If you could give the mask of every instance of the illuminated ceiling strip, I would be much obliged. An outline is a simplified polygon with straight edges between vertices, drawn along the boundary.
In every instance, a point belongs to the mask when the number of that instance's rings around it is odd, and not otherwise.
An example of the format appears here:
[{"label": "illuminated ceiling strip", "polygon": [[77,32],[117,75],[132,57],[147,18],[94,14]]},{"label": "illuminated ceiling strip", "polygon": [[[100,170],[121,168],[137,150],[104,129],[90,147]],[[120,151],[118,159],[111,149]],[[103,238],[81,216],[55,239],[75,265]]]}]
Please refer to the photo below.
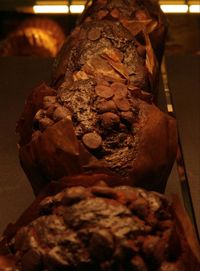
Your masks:
[{"label": "illuminated ceiling strip", "polygon": [[70,13],[82,13],[85,7],[84,5],[70,5]]},{"label": "illuminated ceiling strip", "polygon": [[160,6],[163,12],[166,13],[187,13],[188,11],[188,5],[162,5]]},{"label": "illuminated ceiling strip", "polygon": [[[82,13],[84,9],[84,5],[72,5],[69,7],[66,5],[34,5],[33,8],[34,13],[63,13],[65,14],[70,12],[71,13]],[[161,9],[162,9],[164,13],[188,13],[186,12],[195,13],[200,13],[200,5],[161,5]]]},{"label": "illuminated ceiling strip", "polygon": [[67,5],[37,5],[33,6],[33,9],[34,13],[68,13],[69,11],[69,9]]},{"label": "illuminated ceiling strip", "polygon": [[192,13],[200,13],[200,5],[190,5],[189,8],[189,12]]}]

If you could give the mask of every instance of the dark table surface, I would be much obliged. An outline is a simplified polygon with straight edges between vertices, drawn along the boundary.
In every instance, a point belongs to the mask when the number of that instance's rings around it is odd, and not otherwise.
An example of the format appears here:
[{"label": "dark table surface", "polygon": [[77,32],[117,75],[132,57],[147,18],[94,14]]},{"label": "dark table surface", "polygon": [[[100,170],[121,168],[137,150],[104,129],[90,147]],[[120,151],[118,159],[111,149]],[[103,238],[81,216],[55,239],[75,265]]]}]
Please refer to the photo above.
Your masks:
[{"label": "dark table surface", "polygon": [[[53,59],[25,58],[11,57],[13,58],[0,58],[0,126],[1,130],[0,137],[0,234],[9,222],[14,222],[23,210],[31,203],[34,198],[30,185],[19,164],[17,150],[17,137],[15,133],[16,122],[19,117],[24,105],[25,98],[31,89],[43,81],[49,82]],[[200,57],[184,56],[180,57],[174,56],[167,59],[168,68],[170,83],[173,94],[177,115],[181,139],[183,145],[184,155],[187,167],[193,201],[198,225],[200,230],[200,207],[199,203],[200,181],[200,103],[200,83],[199,79]],[[176,167],[174,166],[167,185],[166,194],[177,193],[182,200],[181,189]],[[161,107],[165,110],[165,100],[162,90],[159,98]]]}]

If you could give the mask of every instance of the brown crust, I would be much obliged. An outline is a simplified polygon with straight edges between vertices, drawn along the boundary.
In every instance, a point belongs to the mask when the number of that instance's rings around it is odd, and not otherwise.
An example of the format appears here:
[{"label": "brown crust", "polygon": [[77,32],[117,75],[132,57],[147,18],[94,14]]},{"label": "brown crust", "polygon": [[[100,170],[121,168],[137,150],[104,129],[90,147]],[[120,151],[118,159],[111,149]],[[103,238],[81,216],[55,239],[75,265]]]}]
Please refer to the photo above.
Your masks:
[{"label": "brown crust", "polygon": [[[21,134],[20,160],[25,171],[29,178],[36,193],[50,181],[60,179],[58,178],[89,171],[118,173],[111,169],[112,164],[110,164],[106,161],[106,157],[99,158],[86,149],[80,139],[76,135],[75,126],[70,117],[65,117],[49,126],[43,131],[39,130],[33,134],[32,139],[30,139],[33,127],[33,117],[42,95],[37,97],[37,91],[40,93],[47,93],[47,86],[42,86],[32,93],[36,98],[35,102],[31,96],[26,108],[23,117],[18,126],[18,131],[22,131]],[[123,169],[124,180],[128,180],[131,176],[132,185],[142,186],[151,190],[163,191],[165,186],[166,178],[171,168],[176,152],[176,121],[163,113],[155,106],[139,99],[134,99],[135,106],[139,109],[139,118],[137,122],[133,123],[135,131],[134,136],[134,152],[131,157],[130,166],[127,170]],[[146,177],[151,177],[152,183],[146,183]],[[44,87],[44,92],[40,90]],[[101,153],[97,149],[97,154]],[[114,148],[118,148],[116,145]]]},{"label": "brown crust", "polygon": [[[130,264],[136,265],[141,270],[157,270],[195,271],[199,270],[200,264],[200,250],[189,219],[177,202],[177,200],[173,201],[172,206],[165,197],[157,193],[149,192],[139,189],[128,187],[109,188],[105,185],[104,180],[114,177],[101,174],[97,175],[84,175],[74,176],[71,181],[76,187],[67,188],[70,181],[65,182],[65,180],[52,184],[44,191],[21,217],[14,226],[7,228],[4,234],[4,240],[0,244],[0,250],[2,255],[2,248],[10,247],[12,252],[9,256],[4,256],[0,256],[0,267],[4,270],[5,266],[8,267],[15,262],[20,271],[22,262],[23,271],[34,270],[39,270],[34,268],[41,260],[38,263],[38,253],[43,255],[43,261],[48,255],[47,246],[54,246],[58,242],[63,230],[64,225],[62,221],[64,219],[69,227],[62,237],[77,242],[76,253],[76,265],[89,253],[90,257],[96,257],[93,267],[94,269],[97,263],[101,270],[105,270],[104,257],[108,257],[107,264],[113,264],[113,260],[120,265],[123,271],[130,270]],[[96,239],[93,240],[92,253],[88,243],[80,243],[76,236],[76,241],[70,237],[73,231],[73,238],[80,231],[79,236],[85,231],[85,239],[80,239],[84,242],[87,238],[86,230],[88,226],[91,231],[99,231],[98,236],[108,236],[103,234],[108,227],[111,235],[115,236],[115,247],[121,248],[121,236],[125,242],[122,249],[126,243],[131,245],[121,257],[122,250],[115,249],[114,253],[115,257],[110,260],[109,239],[101,239],[101,243],[96,243]],[[68,249],[65,256],[53,257],[57,255],[52,254],[51,269],[53,270],[61,265],[66,263],[64,259],[68,258]],[[99,244],[106,247],[104,249],[109,254],[99,253],[103,256],[98,258],[96,253],[99,248]],[[95,178],[94,186],[87,188],[83,188],[88,186],[88,179]],[[30,257],[24,256],[27,245],[33,248],[29,251]],[[87,258],[89,265],[82,270],[89,270],[91,258]],[[132,255],[132,248],[134,251],[134,260],[130,260],[128,255]],[[64,250],[68,247],[69,243],[67,242],[61,245]],[[54,224],[54,233],[52,236],[50,229]],[[48,260],[43,262],[48,271]],[[134,235],[126,234],[127,231],[134,231]],[[74,258],[71,262],[71,268],[74,264]],[[132,224],[132,218],[134,222],[134,226],[131,230]],[[117,268],[112,266],[109,270],[119,270],[111,268]],[[99,221],[101,211],[103,216]],[[79,183],[85,184],[80,188]],[[118,212],[122,212],[119,219]],[[115,223],[108,224],[115,219]],[[104,224],[104,230],[100,229]],[[37,241],[37,247],[33,240]],[[106,210],[103,209],[106,203]],[[82,217],[83,209],[85,214]],[[93,216],[92,221],[89,216]],[[35,235],[30,235],[32,231]],[[154,250],[150,249],[154,245]],[[27,242],[30,238],[31,243]],[[154,261],[150,260],[153,256]],[[34,258],[32,253],[34,249]],[[45,238],[47,233],[48,239]],[[16,257],[11,256],[16,254]],[[59,242],[57,249],[59,249]]]},{"label": "brown crust", "polygon": [[[147,29],[152,20],[150,14],[146,14],[145,7],[139,2],[118,0],[120,1],[95,1],[89,10],[94,10],[94,16],[90,18],[86,15],[69,37],[55,62],[54,77],[52,84],[52,89],[43,85],[34,90],[28,98],[26,107],[18,126],[18,131],[20,135],[20,148],[19,153],[22,166],[30,180],[36,194],[51,180],[56,180],[62,177],[85,172],[107,172],[123,176],[125,182],[129,182],[133,185],[142,186],[148,189],[163,192],[165,187],[166,181],[176,155],[177,136],[175,120],[162,112],[151,102],[156,99],[158,67],[149,35],[151,31]],[[99,9],[105,13],[104,8],[109,10],[110,15],[98,19]],[[134,26],[131,22],[135,22],[130,14],[138,18],[137,23],[139,29],[135,34]],[[143,16],[148,16],[148,20],[142,20]],[[118,10],[119,16],[115,17]],[[145,183],[150,178],[151,182]]]},{"label": "brown crust", "polygon": [[155,53],[160,64],[161,62],[163,52],[165,39],[167,31],[167,23],[166,18],[160,7],[156,1],[143,0],[127,1],[118,0],[118,1],[111,0],[107,1],[97,0],[92,2],[91,6],[85,10],[80,20],[79,21],[79,25],[85,21],[98,20],[106,19],[113,20],[117,20],[132,33],[133,36],[137,36],[141,29],[146,29],[146,31],[150,36],[151,41]]}]

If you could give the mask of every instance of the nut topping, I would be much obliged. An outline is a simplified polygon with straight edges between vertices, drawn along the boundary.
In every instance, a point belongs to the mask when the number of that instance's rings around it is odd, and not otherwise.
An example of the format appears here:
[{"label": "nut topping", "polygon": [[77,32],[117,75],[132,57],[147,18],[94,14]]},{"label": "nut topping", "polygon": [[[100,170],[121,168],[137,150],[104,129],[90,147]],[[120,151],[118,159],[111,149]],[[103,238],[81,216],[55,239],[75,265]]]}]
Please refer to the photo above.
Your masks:
[{"label": "nut topping", "polygon": [[98,40],[101,36],[101,30],[98,28],[92,28],[88,33],[88,38],[89,40],[94,41]]}]

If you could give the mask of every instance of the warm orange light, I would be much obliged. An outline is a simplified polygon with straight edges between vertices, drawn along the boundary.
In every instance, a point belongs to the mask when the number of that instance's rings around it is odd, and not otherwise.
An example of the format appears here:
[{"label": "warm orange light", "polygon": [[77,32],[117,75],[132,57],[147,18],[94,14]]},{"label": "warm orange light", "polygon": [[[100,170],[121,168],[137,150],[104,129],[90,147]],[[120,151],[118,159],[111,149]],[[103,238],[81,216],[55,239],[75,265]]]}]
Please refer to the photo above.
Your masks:
[{"label": "warm orange light", "polygon": [[37,5],[33,6],[33,9],[34,13],[68,13],[69,11],[69,9],[67,5]]},{"label": "warm orange light", "polygon": [[168,13],[187,13],[188,11],[188,5],[162,5],[160,6],[163,12]]},{"label": "warm orange light", "polygon": [[85,7],[84,5],[70,5],[70,13],[82,13]]},{"label": "warm orange light", "polygon": [[189,8],[189,12],[192,13],[200,13],[200,5],[190,5]]}]

